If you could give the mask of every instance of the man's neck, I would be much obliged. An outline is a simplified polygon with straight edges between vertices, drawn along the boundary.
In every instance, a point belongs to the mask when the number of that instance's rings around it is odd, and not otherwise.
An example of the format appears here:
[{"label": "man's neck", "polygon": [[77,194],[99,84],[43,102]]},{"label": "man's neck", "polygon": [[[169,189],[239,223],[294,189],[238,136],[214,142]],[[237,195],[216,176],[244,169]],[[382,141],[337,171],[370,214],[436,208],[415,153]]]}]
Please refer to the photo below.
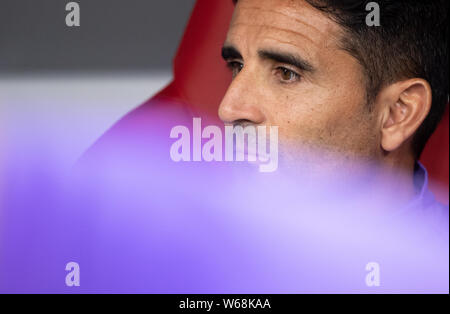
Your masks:
[{"label": "man's neck", "polygon": [[392,156],[392,158],[386,158],[382,164],[380,165],[378,181],[379,181],[378,187],[381,193],[387,195],[397,204],[406,204],[413,200],[417,192],[414,183],[414,170],[416,162],[415,159],[409,156],[399,158],[398,156]]}]

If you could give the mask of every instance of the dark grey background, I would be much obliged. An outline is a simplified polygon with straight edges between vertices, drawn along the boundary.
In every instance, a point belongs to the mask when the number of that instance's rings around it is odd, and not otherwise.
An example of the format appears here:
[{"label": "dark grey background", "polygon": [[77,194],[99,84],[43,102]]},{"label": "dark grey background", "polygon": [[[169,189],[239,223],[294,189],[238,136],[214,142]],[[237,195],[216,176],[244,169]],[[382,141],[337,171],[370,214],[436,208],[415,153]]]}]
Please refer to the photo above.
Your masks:
[{"label": "dark grey background", "polygon": [[54,71],[110,71],[121,70],[130,71],[165,70],[170,68],[173,58],[194,4],[196,0],[75,0],[80,6],[81,27],[67,27],[65,23],[66,14],[65,7],[70,0],[0,0],[0,73],[20,73]]}]

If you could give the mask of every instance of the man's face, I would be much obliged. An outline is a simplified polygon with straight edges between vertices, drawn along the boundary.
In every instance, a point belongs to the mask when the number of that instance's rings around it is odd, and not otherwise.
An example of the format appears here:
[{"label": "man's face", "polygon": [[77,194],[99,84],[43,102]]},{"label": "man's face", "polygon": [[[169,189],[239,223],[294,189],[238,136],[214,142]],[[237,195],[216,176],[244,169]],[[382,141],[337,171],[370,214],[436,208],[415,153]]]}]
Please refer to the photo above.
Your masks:
[{"label": "man's face", "polygon": [[366,101],[366,92],[362,67],[355,58],[341,48],[340,41],[343,35],[341,27],[325,15],[302,0],[240,0],[236,7],[224,47],[224,57],[233,71],[233,80],[219,108],[219,116],[227,124],[245,124],[279,126],[280,160],[309,160],[312,156],[306,152],[320,153],[320,158],[314,153],[315,161],[328,167],[339,167],[336,154],[346,160],[358,158],[376,159],[380,154],[379,124],[376,109],[370,111]]}]

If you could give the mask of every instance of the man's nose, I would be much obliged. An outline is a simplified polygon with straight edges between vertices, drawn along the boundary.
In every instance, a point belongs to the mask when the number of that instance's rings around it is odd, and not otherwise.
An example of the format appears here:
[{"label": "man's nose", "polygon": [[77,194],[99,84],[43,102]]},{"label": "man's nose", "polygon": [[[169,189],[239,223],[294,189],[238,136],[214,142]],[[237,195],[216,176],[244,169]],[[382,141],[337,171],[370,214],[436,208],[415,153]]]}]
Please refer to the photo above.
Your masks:
[{"label": "man's nose", "polygon": [[232,82],[227,91],[219,107],[219,118],[226,124],[232,124],[244,122],[254,124],[261,124],[265,122],[265,116],[261,106],[258,88],[252,85],[245,77],[240,76],[245,73],[240,73]]}]

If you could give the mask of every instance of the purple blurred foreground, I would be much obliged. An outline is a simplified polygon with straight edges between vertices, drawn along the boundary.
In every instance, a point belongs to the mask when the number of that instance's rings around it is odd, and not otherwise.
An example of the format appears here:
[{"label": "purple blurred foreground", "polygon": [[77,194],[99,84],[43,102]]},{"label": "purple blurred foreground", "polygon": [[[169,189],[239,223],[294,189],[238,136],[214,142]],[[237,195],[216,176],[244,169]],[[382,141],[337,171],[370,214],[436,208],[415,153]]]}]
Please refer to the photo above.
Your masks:
[{"label": "purple blurred foreground", "polygon": [[[170,158],[170,129],[175,125],[191,125],[192,118],[175,105],[160,111],[157,104],[148,115],[142,107],[119,123],[120,127],[113,128],[69,173],[59,166],[58,148],[44,141],[37,141],[25,130],[21,138],[7,138],[0,166],[0,293],[376,293],[449,293],[449,258],[448,209],[438,205],[430,194],[419,187],[417,198],[402,207],[380,195],[365,193],[363,184],[342,180],[339,184],[315,182],[278,173],[260,173],[247,163],[175,163]],[[65,281],[67,272],[65,267],[70,261],[80,264],[80,287],[67,287]],[[368,286],[366,266],[371,263],[379,264],[379,286]]]}]

